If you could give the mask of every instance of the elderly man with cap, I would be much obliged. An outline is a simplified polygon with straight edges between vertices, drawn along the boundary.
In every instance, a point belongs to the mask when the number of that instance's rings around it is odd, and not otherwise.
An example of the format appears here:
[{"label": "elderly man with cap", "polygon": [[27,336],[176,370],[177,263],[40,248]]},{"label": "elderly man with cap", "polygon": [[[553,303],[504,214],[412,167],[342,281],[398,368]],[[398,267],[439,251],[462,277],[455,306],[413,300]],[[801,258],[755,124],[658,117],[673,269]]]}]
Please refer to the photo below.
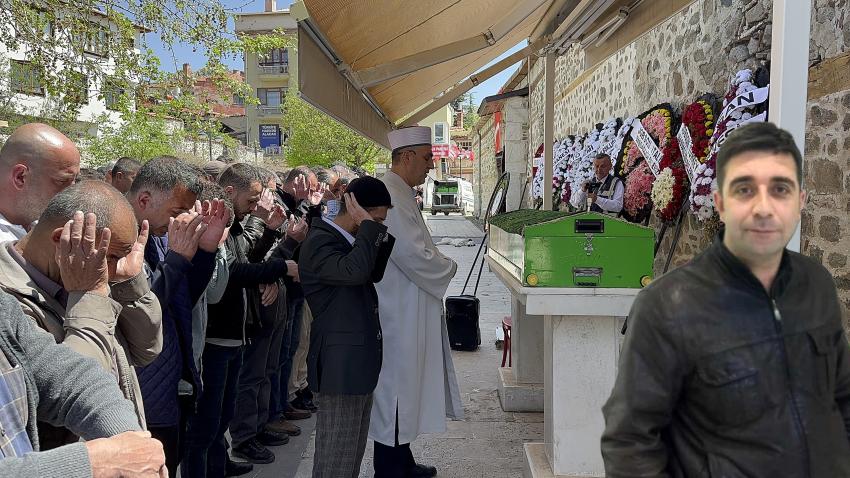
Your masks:
[{"label": "elderly man with cap", "polygon": [[459,391],[451,357],[445,320],[443,316],[443,297],[457,269],[457,264],[441,253],[434,244],[415,199],[414,187],[423,184],[429,171],[434,167],[431,145],[431,130],[427,127],[412,127],[393,131],[388,135],[392,150],[392,166],[382,179],[390,193],[393,206],[384,224],[397,240],[382,281],[377,287],[384,346],[384,363],[374,395],[369,437],[375,441],[374,465],[376,478],[395,477],[428,477],[437,475],[434,467],[415,464],[409,445],[420,434],[446,431],[445,417],[462,418],[463,414]]},{"label": "elderly man with cap", "polygon": [[313,477],[358,477],[368,435],[373,391],[377,383],[382,361],[382,334],[378,314],[378,298],[374,285],[381,280],[394,242],[383,223],[392,204],[390,195],[383,183],[375,178],[367,177],[353,181],[334,220],[325,217],[313,220],[313,226],[302,245],[299,264],[300,276],[308,304],[316,311],[313,320],[308,359],[309,381],[321,404],[317,417],[316,450],[314,457]]},{"label": "elderly man with cap", "polygon": [[47,125],[38,123],[31,123],[18,127],[6,141],[0,151],[0,176],[3,180],[0,190],[0,241],[16,240],[22,238],[38,218],[53,196],[73,184],[80,172],[80,154],[73,142],[59,131]]}]

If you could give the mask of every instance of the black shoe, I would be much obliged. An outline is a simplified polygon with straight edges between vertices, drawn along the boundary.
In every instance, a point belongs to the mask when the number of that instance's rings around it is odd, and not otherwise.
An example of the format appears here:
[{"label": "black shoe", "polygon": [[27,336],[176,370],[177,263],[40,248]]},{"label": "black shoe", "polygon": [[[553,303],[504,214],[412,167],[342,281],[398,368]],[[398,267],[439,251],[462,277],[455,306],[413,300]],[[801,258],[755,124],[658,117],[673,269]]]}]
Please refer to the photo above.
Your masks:
[{"label": "black shoe", "polygon": [[435,467],[426,465],[417,464],[408,470],[407,476],[411,478],[431,478],[437,476],[437,470]]},{"label": "black shoe", "polygon": [[290,404],[296,409],[305,410],[314,413],[318,410],[318,408],[313,401],[305,396],[297,396]]},{"label": "black shoe", "polygon": [[244,475],[253,471],[253,466],[251,463],[241,462],[236,462],[228,458],[226,465],[225,472],[225,477],[234,477]]},{"label": "black shoe", "polygon": [[285,433],[280,433],[269,430],[265,430],[257,435],[257,439],[262,445],[269,446],[277,446],[286,445],[289,441],[289,435]]},{"label": "black shoe", "polygon": [[259,442],[258,438],[254,438],[233,449],[233,455],[255,464],[268,464],[275,461],[275,455]]}]

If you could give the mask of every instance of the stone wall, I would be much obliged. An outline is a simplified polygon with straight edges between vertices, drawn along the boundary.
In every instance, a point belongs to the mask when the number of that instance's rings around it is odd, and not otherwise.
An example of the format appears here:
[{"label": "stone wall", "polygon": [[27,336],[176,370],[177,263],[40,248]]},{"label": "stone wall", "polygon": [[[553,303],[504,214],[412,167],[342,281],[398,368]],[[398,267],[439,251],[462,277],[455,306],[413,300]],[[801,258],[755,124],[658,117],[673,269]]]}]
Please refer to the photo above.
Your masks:
[{"label": "stone wall", "polygon": [[[722,95],[727,88],[728,78],[741,68],[754,67],[769,59],[772,23],[771,0],[699,0],[601,63],[580,86],[571,89],[567,88],[585,69],[584,54],[575,48],[557,60],[555,95],[556,101],[555,138],[587,131],[593,124],[615,116],[636,115],[661,102],[670,102],[677,108],[706,92]],[[850,317],[850,265],[847,258],[850,248],[850,158],[850,90],[810,101],[807,121],[805,183],[810,195],[802,221],[802,252],[821,261],[834,275],[845,310],[845,319]],[[850,51],[850,0],[814,0],[809,60],[816,62]],[[543,142],[543,62],[541,58],[530,68],[530,151]],[[691,216],[683,225],[681,240],[673,256],[671,268],[683,264],[708,245],[702,225]],[[674,234],[672,230],[667,232],[655,264],[656,274],[662,273]],[[652,223],[659,232],[660,224],[654,219]]]},{"label": "stone wall", "polygon": [[482,118],[479,128],[471,134],[475,156],[473,179],[473,192],[475,196],[475,210],[474,215],[479,218],[483,217],[482,211],[486,209],[492,189],[494,188],[499,176],[495,158],[495,115]]}]

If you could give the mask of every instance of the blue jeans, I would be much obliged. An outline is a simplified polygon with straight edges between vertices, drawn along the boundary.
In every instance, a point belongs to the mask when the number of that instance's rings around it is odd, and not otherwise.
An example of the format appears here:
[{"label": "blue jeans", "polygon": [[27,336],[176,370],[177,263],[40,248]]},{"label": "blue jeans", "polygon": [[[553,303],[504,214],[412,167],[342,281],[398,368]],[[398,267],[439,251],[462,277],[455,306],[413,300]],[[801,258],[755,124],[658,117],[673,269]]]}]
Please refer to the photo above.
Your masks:
[{"label": "blue jeans", "polygon": [[196,413],[188,419],[185,444],[185,455],[182,462],[181,469],[183,478],[224,478],[228,455],[225,435],[235,410],[240,368],[242,363],[243,347],[227,347],[207,343],[202,356],[204,390],[198,402]]},{"label": "blue jeans", "polygon": [[292,367],[292,360],[299,346],[300,334],[302,319],[302,313],[305,300],[304,297],[290,300],[288,308],[288,321],[284,335],[279,358],[281,365],[278,373],[271,378],[271,382],[270,419],[274,419],[285,411],[287,407],[289,394],[288,385]]}]

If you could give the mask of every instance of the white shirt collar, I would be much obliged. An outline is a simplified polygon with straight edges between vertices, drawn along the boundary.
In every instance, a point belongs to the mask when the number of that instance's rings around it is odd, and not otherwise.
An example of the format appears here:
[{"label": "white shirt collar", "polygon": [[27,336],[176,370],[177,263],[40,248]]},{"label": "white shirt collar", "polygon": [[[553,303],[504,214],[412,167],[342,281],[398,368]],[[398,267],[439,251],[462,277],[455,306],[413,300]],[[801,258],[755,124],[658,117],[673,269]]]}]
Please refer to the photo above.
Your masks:
[{"label": "white shirt collar", "polygon": [[347,231],[342,228],[333,221],[326,217],[322,217],[322,219],[333,227],[342,234],[349,243],[353,245],[355,238]]},{"label": "white shirt collar", "polygon": [[21,239],[27,234],[27,230],[22,226],[15,224],[13,224],[0,213],[0,241],[17,240]]}]

